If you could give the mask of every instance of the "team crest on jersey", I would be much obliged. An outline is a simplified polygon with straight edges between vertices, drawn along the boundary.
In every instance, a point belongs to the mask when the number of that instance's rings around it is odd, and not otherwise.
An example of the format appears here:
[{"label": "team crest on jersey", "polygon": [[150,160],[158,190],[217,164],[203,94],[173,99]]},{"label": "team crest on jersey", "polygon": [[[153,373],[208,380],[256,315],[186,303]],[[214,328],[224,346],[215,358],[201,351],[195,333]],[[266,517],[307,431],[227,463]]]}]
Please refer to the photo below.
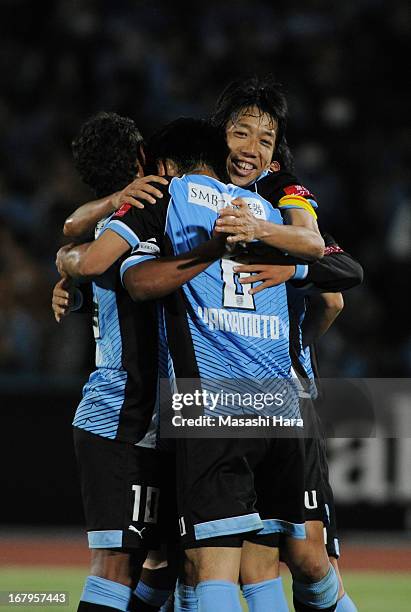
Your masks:
[{"label": "team crest on jersey", "polygon": [[288,195],[298,195],[302,197],[307,197],[311,195],[309,191],[303,186],[299,185],[291,185],[284,188],[284,192]]},{"label": "team crest on jersey", "polygon": [[247,204],[249,208],[251,213],[257,218],[266,219],[266,211],[263,204],[262,203],[259,199],[255,198],[251,198],[245,197],[246,198],[242,198]]},{"label": "team crest on jersey", "polygon": [[114,216],[114,218],[122,217],[131,209],[132,205],[128,203],[124,203],[117,211]]}]

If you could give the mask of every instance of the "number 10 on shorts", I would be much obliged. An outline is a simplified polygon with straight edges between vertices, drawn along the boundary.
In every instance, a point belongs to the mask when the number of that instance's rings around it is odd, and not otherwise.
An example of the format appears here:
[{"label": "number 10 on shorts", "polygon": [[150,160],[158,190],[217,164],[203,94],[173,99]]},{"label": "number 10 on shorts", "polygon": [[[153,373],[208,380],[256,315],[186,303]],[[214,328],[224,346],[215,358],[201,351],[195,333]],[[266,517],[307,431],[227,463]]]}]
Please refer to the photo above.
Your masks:
[{"label": "number 10 on shorts", "polygon": [[[153,523],[157,523],[160,492],[158,488],[150,486],[132,485],[132,489],[134,493],[134,500],[132,521],[136,522]],[[143,516],[143,520],[141,521],[141,516]]]}]

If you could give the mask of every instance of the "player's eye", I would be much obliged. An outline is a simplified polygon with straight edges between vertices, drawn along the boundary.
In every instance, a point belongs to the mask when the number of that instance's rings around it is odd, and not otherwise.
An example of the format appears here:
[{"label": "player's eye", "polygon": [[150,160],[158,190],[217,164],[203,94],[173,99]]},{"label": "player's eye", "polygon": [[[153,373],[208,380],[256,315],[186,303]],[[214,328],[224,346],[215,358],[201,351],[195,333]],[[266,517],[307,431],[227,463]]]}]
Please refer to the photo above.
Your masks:
[{"label": "player's eye", "polygon": [[273,144],[271,140],[267,140],[263,139],[262,141],[261,139],[261,143],[266,147],[271,147],[272,145]]},{"label": "player's eye", "polygon": [[244,131],[238,131],[234,132],[235,135],[239,137],[246,137],[247,135],[248,134]]}]

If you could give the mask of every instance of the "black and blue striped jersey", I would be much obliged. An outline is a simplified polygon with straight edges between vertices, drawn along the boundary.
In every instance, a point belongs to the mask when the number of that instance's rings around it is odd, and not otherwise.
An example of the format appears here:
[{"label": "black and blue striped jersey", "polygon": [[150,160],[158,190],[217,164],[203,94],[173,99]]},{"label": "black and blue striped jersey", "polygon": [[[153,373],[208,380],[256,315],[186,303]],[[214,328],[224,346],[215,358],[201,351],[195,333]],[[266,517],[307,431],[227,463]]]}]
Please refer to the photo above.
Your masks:
[{"label": "black and blue striped jersey", "polygon": [[[278,390],[279,381],[287,381],[287,400],[281,408],[273,406],[274,413],[289,417],[299,417],[296,389],[292,382],[289,342],[289,325],[286,287],[282,284],[255,295],[248,294],[249,285],[240,285],[233,269],[236,261],[229,254],[213,263],[203,272],[182,286],[181,291],[164,301],[168,340],[177,378],[200,378],[203,386],[210,381],[225,381],[225,389],[238,391],[241,381],[245,381],[249,392]],[[282,224],[282,215],[258,195],[203,175],[187,175],[181,178],[173,178],[169,184],[167,197],[144,210],[122,209],[106,226],[127,240],[135,251],[122,264],[122,275],[129,267],[158,256],[186,253],[210,238],[220,209],[230,204],[235,197],[243,197],[253,214],[274,223]]]},{"label": "black and blue striped jersey", "polygon": [[[156,303],[135,304],[122,286],[119,278],[120,260],[104,274],[92,283],[93,301],[93,328],[96,345],[96,369],[90,376],[83,389],[83,397],[77,409],[73,422],[74,426],[105,437],[133,443],[143,442],[150,427],[157,400],[158,378],[158,320]],[[108,219],[97,227],[96,238],[108,221]]]}]

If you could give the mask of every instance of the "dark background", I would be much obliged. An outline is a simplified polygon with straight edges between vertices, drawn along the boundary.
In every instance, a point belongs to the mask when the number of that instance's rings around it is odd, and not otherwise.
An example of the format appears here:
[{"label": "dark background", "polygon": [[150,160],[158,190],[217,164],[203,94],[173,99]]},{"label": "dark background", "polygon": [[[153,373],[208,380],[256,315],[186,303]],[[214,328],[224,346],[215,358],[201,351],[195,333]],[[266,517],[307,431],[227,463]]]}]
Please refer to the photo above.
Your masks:
[{"label": "dark background", "polygon": [[[297,176],[319,199],[321,225],[364,265],[365,284],[345,295],[346,308],[320,346],[322,376],[361,377],[409,377],[411,369],[411,328],[408,298],[411,254],[410,163],[410,93],[406,90],[407,62],[410,55],[410,14],[407,1],[367,0],[346,3],[335,0],[235,1],[192,3],[190,11],[178,2],[58,0],[53,1],[3,0],[1,4],[0,48],[0,218],[0,389],[8,468],[1,477],[8,502],[0,511],[6,523],[47,524],[81,523],[82,518],[71,443],[71,420],[83,383],[92,367],[92,340],[86,315],[73,316],[58,327],[49,308],[52,287],[57,278],[53,256],[62,242],[61,227],[66,216],[79,204],[93,197],[81,184],[72,166],[70,142],[84,120],[101,109],[132,116],[146,137],[160,124],[181,115],[203,116],[211,112],[217,96],[228,81],[242,75],[274,73],[286,90],[290,106],[288,139],[296,160]],[[408,527],[411,484],[403,481],[397,466],[410,454],[401,441],[331,441],[331,462],[342,527]],[[379,477],[366,471],[384,453]],[[342,460],[351,466],[343,478],[337,468]]]}]

